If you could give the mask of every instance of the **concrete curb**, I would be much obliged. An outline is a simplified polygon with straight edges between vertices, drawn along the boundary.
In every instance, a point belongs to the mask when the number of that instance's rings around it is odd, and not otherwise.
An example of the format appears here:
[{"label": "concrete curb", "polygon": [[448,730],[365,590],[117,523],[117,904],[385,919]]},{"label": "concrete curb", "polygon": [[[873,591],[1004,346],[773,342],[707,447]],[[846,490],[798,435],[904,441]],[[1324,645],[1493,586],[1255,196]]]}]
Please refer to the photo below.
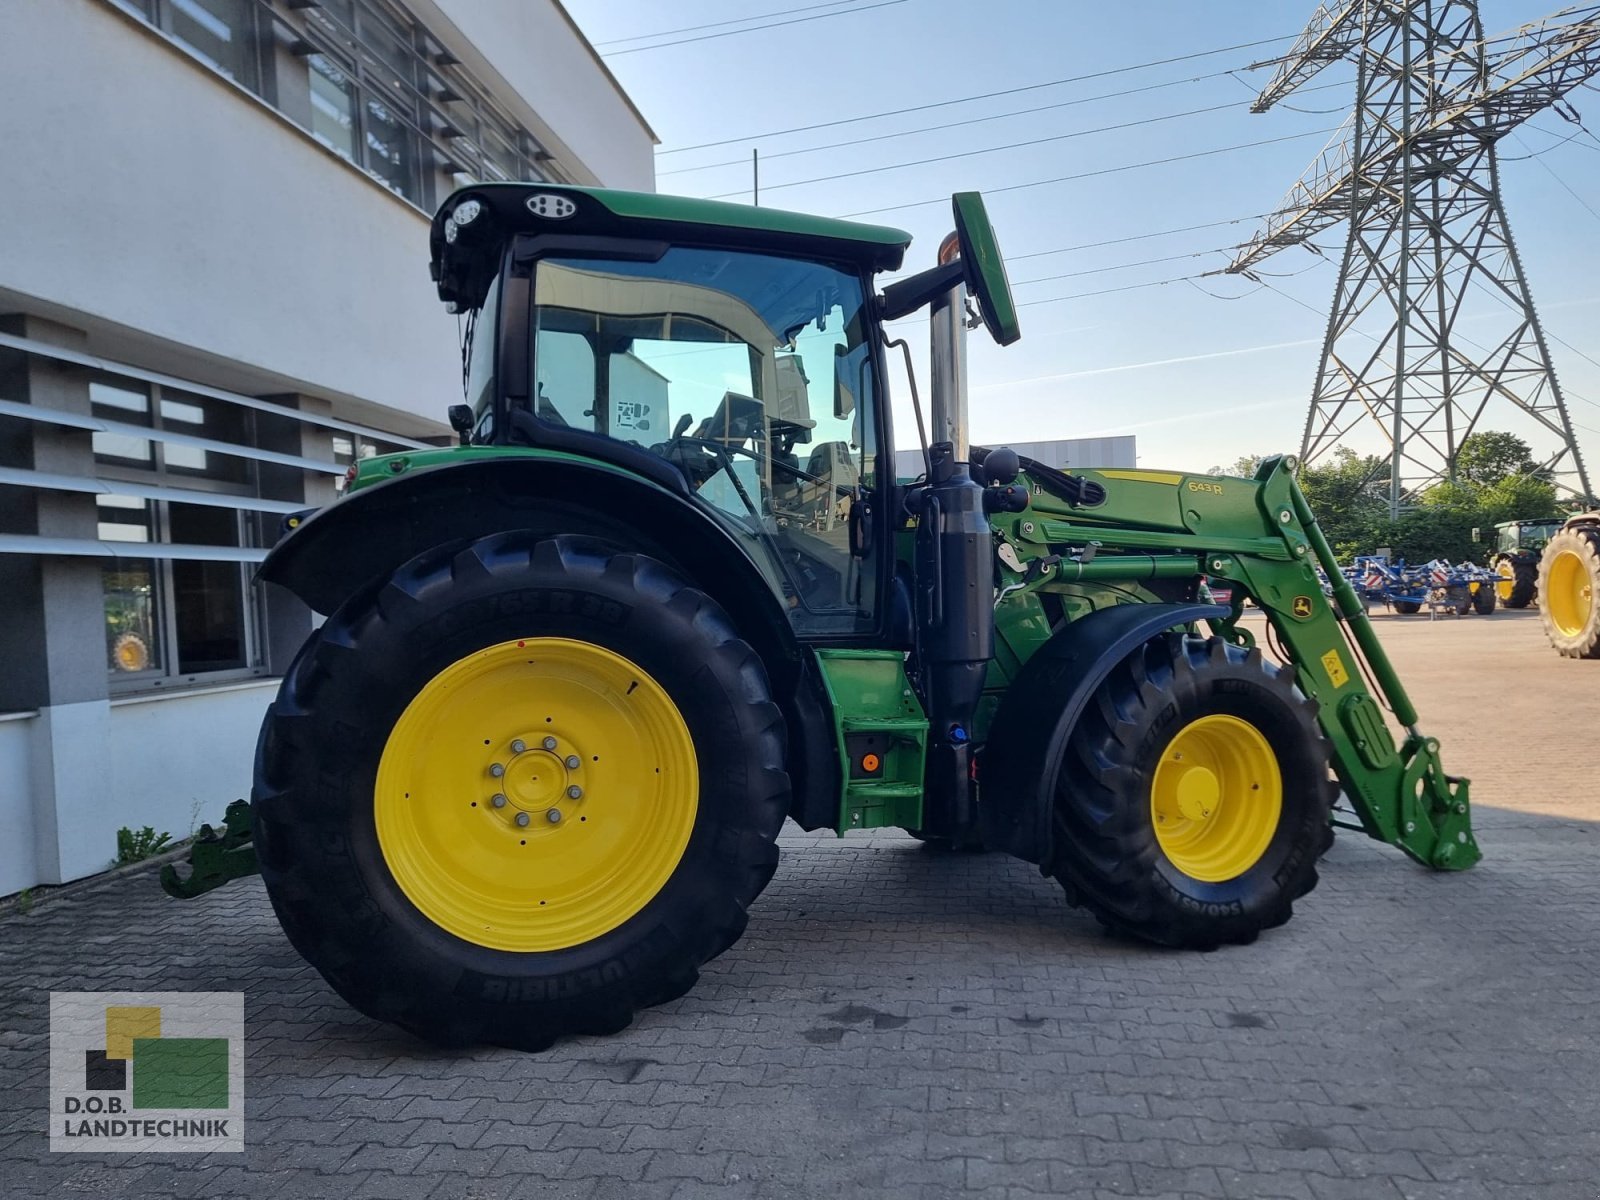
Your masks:
[{"label": "concrete curb", "polygon": [[42,905],[66,896],[73,896],[94,891],[131,875],[158,869],[165,864],[177,861],[187,855],[194,838],[191,836],[156,855],[138,862],[111,868],[103,872],[59,885],[40,885],[0,899],[0,918],[19,912],[18,903],[19,897],[25,894],[29,896],[28,912],[32,912]]}]

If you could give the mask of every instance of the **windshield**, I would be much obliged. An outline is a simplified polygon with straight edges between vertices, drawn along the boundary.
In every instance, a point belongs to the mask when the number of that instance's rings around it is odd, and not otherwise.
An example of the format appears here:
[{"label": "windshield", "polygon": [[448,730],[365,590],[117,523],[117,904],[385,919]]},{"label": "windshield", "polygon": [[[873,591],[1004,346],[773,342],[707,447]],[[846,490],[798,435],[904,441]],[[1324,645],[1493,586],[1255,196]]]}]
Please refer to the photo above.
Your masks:
[{"label": "windshield", "polygon": [[1521,549],[1533,551],[1541,551],[1550,538],[1560,529],[1562,521],[1558,519],[1544,522],[1518,522],[1501,530],[1498,549],[1503,552],[1509,552]]},{"label": "windshield", "polygon": [[655,262],[551,258],[539,259],[534,282],[534,414],[540,421],[609,435],[660,455],[681,468],[699,497],[767,563],[801,626],[838,631],[857,629],[871,609],[872,584],[849,553],[848,521],[859,492],[875,482],[876,465],[864,291],[858,276],[826,264],[730,251],[674,246]]}]

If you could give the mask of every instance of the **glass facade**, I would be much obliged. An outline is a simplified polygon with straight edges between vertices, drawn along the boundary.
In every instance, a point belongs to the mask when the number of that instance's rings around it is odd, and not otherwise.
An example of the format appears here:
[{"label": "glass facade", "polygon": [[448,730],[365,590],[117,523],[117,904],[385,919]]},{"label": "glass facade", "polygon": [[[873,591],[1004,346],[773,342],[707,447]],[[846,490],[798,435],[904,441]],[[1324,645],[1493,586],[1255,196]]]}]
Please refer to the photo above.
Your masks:
[{"label": "glass facade", "polygon": [[314,139],[408,201],[429,212],[453,189],[475,181],[560,179],[535,137],[490,100],[486,89],[399,3],[377,0],[111,0],[161,30],[193,57],[261,98],[304,129]]},{"label": "glass facade", "polygon": [[[260,667],[254,627],[257,605],[247,563],[154,557],[122,559],[102,568],[107,668],[117,686],[158,686],[169,679],[190,681],[219,672],[248,672]],[[106,419],[150,428],[155,436],[143,439],[121,431],[92,434],[97,469],[104,482],[180,488],[201,493],[255,496],[255,464],[248,458],[180,440],[166,440],[172,435],[247,447],[254,438],[250,411],[221,401],[117,377],[102,377],[89,382],[92,412]],[[237,507],[149,499],[113,493],[97,497],[97,535],[100,541],[213,546],[237,549],[253,544],[249,523]]]}]

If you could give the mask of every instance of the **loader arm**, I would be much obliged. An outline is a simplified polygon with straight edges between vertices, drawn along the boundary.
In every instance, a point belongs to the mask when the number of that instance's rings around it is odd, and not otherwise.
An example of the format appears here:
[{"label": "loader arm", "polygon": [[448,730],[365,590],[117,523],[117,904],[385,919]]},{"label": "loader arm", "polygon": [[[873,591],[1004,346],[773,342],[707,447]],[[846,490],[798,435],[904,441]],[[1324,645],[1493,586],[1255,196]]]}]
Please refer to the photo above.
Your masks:
[{"label": "loader arm", "polygon": [[[1218,637],[1251,648],[1255,637],[1240,621],[1246,594],[1264,610],[1274,651],[1294,672],[1299,688],[1318,704],[1318,721],[1330,745],[1332,766],[1352,811],[1335,811],[1335,823],[1362,830],[1435,869],[1466,869],[1481,857],[1471,830],[1468,781],[1444,773],[1437,740],[1419,730],[1417,713],[1293,477],[1293,459],[1282,456],[1265,459],[1253,480],[1147,471],[1082,471],[1078,475],[1105,487],[1105,500],[1090,506],[1062,496],[1044,471],[1028,473],[1029,511],[996,520],[999,664],[1008,676],[1049,638],[1051,595],[1073,615],[1073,605],[1204,599],[1197,589],[1201,576],[1233,585],[1229,614],[1209,622]],[[1384,714],[1387,708],[1404,733],[1398,745]],[[1326,596],[1317,568],[1332,582],[1333,596]]]},{"label": "loader arm", "polygon": [[[1335,823],[1362,829],[1370,836],[1395,845],[1422,864],[1439,869],[1467,869],[1482,857],[1471,830],[1469,780],[1444,773],[1437,740],[1419,730],[1417,712],[1382,646],[1358,596],[1344,575],[1284,457],[1266,460],[1257,473],[1262,511],[1279,522],[1301,568],[1309,555],[1331,584],[1332,600],[1320,588],[1296,590],[1305,573],[1274,561],[1241,555],[1225,556],[1213,574],[1235,580],[1263,607],[1283,657],[1294,667],[1300,688],[1319,704],[1319,722],[1332,747],[1333,766],[1358,821],[1342,820],[1336,809]],[[1217,632],[1232,641],[1248,641],[1249,633],[1238,628],[1238,606]],[[1379,706],[1381,701],[1405,732],[1398,747]]]}]

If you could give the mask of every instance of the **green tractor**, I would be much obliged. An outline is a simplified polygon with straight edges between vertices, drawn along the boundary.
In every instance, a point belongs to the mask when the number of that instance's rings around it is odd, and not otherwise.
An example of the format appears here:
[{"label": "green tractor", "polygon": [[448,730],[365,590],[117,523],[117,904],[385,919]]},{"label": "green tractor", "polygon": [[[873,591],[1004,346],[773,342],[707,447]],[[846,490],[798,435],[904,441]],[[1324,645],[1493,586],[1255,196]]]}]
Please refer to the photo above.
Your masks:
[{"label": "green tractor", "polygon": [[1538,593],[1540,618],[1552,645],[1565,657],[1593,659],[1600,658],[1600,510],[1575,515],[1559,523],[1546,542],[1538,565]]},{"label": "green tractor", "polygon": [[[447,200],[432,225],[432,273],[442,300],[466,319],[466,403],[450,410],[461,445],[359,460],[341,500],[290,525],[260,572],[327,617],[287,672],[260,737],[252,805],[195,846],[193,872],[168,889],[190,895],[250,870],[252,851],[281,924],[294,945],[355,1008],[441,1043],[543,1047],[561,1035],[608,1033],[693,986],[699,967],[734,944],[778,862],[777,834],[787,818],[807,830],[905,829],[928,841],[1003,851],[1034,864],[1112,930],[1167,947],[1249,944],[1312,889],[1335,823],[1362,830],[1435,869],[1475,863],[1466,781],[1447,775],[1282,456],[1246,479],[1147,470],[1062,470],[968,442],[965,336],[980,324],[1002,345],[1020,336],[1002,259],[978,194],[954,196],[954,229],[931,268],[880,288],[911,240],[899,230],[724,203],[545,184],[470,186]],[[906,352],[926,471],[897,482],[887,395],[891,324],[928,308],[933,328],[926,411]]]},{"label": "green tractor", "polygon": [[[1537,596],[1540,556],[1547,543],[1562,528],[1563,520],[1560,516],[1540,519],[1500,522],[1494,526],[1495,542],[1488,566],[1500,576],[1500,582],[1495,585],[1500,604],[1507,608],[1526,609]],[[1474,529],[1474,541],[1479,533]]]}]

